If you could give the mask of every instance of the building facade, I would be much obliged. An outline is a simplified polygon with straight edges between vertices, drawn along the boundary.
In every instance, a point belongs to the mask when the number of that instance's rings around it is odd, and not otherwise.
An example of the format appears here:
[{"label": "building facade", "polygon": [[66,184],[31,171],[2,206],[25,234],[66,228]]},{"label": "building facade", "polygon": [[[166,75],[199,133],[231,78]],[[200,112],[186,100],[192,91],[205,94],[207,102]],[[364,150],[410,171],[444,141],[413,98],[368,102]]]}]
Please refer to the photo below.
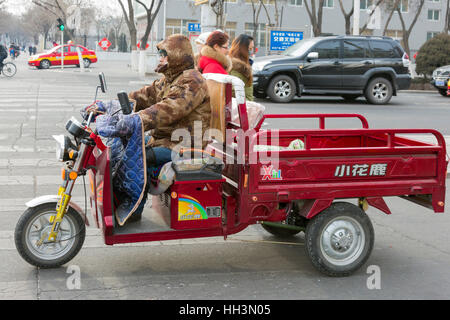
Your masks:
[{"label": "building facade", "polygon": [[[226,0],[224,8],[225,31],[233,38],[242,33],[255,35],[258,54],[265,54],[269,48],[269,30],[277,25],[279,30],[303,32],[304,38],[312,37],[313,32],[305,2],[310,0],[264,0],[265,8],[261,7],[256,25],[253,18],[255,11],[252,5],[252,0]],[[189,32],[188,23],[201,23],[201,5],[195,5],[195,0],[164,0],[154,25],[151,40],[152,47],[158,41],[174,33],[181,33],[194,39],[198,32]],[[409,38],[409,43],[411,55],[415,53],[425,41],[443,31],[447,12],[447,0],[426,0]],[[360,26],[363,27],[370,17],[371,22],[362,34],[379,36],[383,34],[386,23],[390,15],[390,10],[383,5],[369,17],[370,8],[377,0],[360,0]],[[323,11],[322,33],[340,35],[345,35],[345,20],[338,0],[325,0]],[[419,0],[401,0],[400,8],[406,29],[408,29],[416,14]],[[403,32],[401,21],[398,12],[393,12],[385,34],[401,41]],[[138,29],[138,38],[144,34],[146,23],[146,14],[141,5],[135,3],[135,10]],[[344,0],[344,11],[349,12],[352,6],[353,0]],[[146,0],[148,4],[152,0]],[[254,4],[259,1],[253,0]]]}]

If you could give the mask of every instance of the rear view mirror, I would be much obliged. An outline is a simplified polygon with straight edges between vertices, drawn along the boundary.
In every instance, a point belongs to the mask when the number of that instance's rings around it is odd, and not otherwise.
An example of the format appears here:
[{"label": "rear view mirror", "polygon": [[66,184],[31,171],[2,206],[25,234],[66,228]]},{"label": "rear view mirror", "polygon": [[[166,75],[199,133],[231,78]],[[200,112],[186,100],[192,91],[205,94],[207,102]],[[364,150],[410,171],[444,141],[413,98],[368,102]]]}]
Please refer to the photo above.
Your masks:
[{"label": "rear view mirror", "polygon": [[104,72],[101,72],[99,73],[100,87],[103,93],[105,93],[107,91],[107,87],[105,77],[103,73]]},{"label": "rear view mirror", "polygon": [[314,60],[319,58],[319,56],[318,52],[309,52],[307,56],[307,60]]}]

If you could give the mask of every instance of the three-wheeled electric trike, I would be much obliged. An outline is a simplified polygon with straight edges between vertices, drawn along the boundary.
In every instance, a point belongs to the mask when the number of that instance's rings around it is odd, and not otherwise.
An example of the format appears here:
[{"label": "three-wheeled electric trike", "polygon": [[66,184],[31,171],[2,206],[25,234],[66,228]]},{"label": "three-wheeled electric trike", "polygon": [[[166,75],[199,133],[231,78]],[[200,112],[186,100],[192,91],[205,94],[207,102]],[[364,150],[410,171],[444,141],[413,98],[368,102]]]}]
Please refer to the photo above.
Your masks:
[{"label": "three-wheeled electric trike", "polygon": [[[210,97],[219,104],[213,107],[212,117],[219,117],[224,139],[213,140],[202,153],[215,158],[221,167],[210,170],[203,164],[190,172],[176,172],[174,180],[168,189],[159,195],[152,195],[151,208],[146,208],[140,220],[119,226],[115,218],[116,203],[113,198],[111,152],[94,130],[90,129],[92,117],[80,122],[73,118],[67,123],[66,128],[72,137],[64,136],[60,138],[57,157],[63,162],[63,181],[56,195],[41,196],[28,202],[27,209],[19,219],[15,232],[16,247],[21,256],[32,265],[45,268],[58,267],[70,261],[80,250],[85,238],[85,225],[90,225],[83,209],[71,200],[73,187],[80,176],[88,175],[90,186],[91,222],[102,231],[105,245],[164,240],[220,236],[225,237],[237,233],[254,224],[261,224],[268,232],[281,237],[292,236],[304,230],[306,255],[318,270],[330,276],[348,276],[362,266],[370,256],[374,243],[374,229],[365,211],[370,205],[387,214],[391,213],[383,197],[397,196],[438,212],[444,212],[446,171],[447,165],[445,141],[441,133],[431,129],[370,129],[365,117],[355,114],[263,114],[252,127],[249,123],[243,83],[237,78],[226,75],[205,75],[208,83],[218,86],[221,97]],[[318,122],[318,129],[264,129],[263,123],[277,119],[308,119]],[[325,127],[326,119],[353,118],[361,122],[362,127],[355,129],[329,129]],[[437,144],[427,143],[408,138],[406,134],[427,134],[435,137]],[[123,95],[120,99],[124,114],[130,112],[129,101]],[[105,93],[105,77],[100,73],[100,87]],[[289,148],[293,141],[301,141],[302,148]],[[232,118],[234,99],[238,118]]]}]

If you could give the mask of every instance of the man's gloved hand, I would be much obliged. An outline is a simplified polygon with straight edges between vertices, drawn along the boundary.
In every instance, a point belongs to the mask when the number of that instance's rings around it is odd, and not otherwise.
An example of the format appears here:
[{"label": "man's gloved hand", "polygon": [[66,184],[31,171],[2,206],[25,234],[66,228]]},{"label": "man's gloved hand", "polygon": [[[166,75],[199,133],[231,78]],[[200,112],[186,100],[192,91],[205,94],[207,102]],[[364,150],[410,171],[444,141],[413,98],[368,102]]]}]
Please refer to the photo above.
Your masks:
[{"label": "man's gloved hand", "polygon": [[106,110],[106,108],[103,102],[101,101],[96,101],[95,103],[89,106],[88,106],[81,110],[81,113],[83,117],[83,119],[87,120],[89,117],[90,113],[93,113],[93,121],[95,121],[95,120],[98,115],[105,114]]}]

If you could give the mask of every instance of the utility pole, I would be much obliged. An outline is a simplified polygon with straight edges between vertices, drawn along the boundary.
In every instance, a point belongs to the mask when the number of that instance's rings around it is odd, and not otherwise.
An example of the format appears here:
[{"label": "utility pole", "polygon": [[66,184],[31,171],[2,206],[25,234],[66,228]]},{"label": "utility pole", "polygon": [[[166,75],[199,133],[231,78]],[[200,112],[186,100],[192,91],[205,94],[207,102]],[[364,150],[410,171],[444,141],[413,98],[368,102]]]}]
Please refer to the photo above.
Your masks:
[{"label": "utility pole", "polygon": [[353,23],[353,35],[359,35],[360,17],[360,0],[354,0],[354,4]]}]

